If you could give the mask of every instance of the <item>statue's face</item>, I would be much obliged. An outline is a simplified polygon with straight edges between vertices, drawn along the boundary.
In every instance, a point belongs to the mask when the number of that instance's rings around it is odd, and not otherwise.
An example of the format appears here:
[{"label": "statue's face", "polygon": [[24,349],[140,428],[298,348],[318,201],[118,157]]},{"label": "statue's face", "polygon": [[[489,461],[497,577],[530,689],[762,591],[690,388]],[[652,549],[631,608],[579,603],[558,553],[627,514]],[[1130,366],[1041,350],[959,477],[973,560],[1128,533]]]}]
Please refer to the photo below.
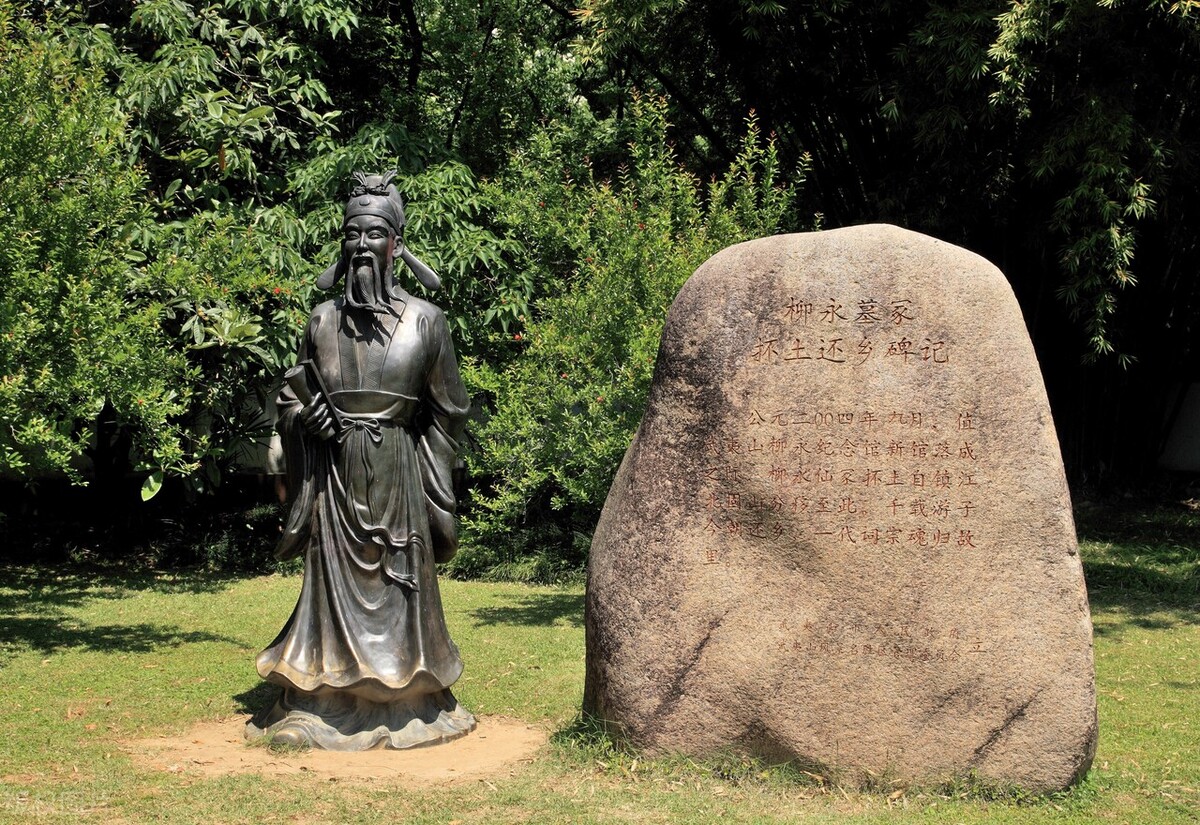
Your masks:
[{"label": "statue's face", "polygon": [[350,268],[353,272],[362,265],[370,263],[376,272],[386,271],[393,258],[396,234],[383,218],[365,214],[352,216],[344,225],[343,251],[350,263]]}]

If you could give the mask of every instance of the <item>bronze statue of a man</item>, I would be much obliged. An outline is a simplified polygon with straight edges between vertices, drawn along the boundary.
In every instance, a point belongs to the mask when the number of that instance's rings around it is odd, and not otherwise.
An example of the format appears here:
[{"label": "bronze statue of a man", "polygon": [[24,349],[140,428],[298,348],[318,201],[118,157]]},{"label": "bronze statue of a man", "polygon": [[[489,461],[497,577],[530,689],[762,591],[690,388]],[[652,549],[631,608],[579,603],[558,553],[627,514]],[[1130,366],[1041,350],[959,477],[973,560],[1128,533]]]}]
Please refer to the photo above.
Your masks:
[{"label": "bronze statue of a man", "polygon": [[443,311],[399,287],[393,272],[398,257],[429,287],[437,288],[437,276],[406,249],[403,238],[404,207],[390,174],[359,176],[345,208],[341,259],[317,281],[325,289],[345,277],[344,294],[315,308],[308,323],[297,361],[278,400],[291,506],[277,553],[281,558],[304,556],[303,586],[294,612],[274,642],[257,657],[258,673],[284,689],[276,705],[248,725],[248,737],[267,736],[271,742],[339,750],[410,747],[456,738],[474,729],[475,721],[448,690],[462,673],[462,661],[445,625],[434,563],[450,560],[457,550],[452,472],[469,405]]}]

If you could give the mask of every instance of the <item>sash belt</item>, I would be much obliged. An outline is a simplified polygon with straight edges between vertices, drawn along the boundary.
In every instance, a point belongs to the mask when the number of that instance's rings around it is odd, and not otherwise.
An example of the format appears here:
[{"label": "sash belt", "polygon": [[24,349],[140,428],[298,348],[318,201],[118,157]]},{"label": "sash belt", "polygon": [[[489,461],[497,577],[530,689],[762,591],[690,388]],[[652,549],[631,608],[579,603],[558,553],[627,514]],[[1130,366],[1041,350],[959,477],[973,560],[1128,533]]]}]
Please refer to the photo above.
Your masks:
[{"label": "sash belt", "polygon": [[344,417],[343,422],[343,427],[338,434],[337,439],[339,443],[343,443],[349,436],[351,432],[356,430],[366,432],[373,443],[381,443],[382,439],[381,425],[380,420],[371,418]]}]

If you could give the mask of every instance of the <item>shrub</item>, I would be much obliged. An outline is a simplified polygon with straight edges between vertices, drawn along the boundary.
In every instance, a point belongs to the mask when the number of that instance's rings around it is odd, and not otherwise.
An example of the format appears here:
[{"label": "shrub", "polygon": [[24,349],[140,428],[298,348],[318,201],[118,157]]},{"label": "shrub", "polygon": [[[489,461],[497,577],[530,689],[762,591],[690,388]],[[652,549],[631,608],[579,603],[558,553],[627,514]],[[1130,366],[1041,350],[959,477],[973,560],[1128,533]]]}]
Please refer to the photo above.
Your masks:
[{"label": "shrub", "polygon": [[464,375],[485,408],[468,458],[470,470],[480,484],[462,519],[467,545],[451,566],[456,574],[549,579],[580,569],[609,485],[642,415],[665,314],[684,281],[699,264],[725,246],[777,231],[791,203],[791,192],[780,184],[774,146],[762,138],[752,117],[739,156],[724,176],[705,186],[678,165],[666,137],[665,105],[658,99],[636,101],[627,163],[612,180],[597,180],[586,158],[573,161],[562,148],[574,139],[564,127],[550,127],[535,139],[530,150],[516,157],[509,172],[492,184],[498,223],[521,251],[511,266],[524,274],[535,297],[520,326],[492,340],[508,357],[486,362],[475,358],[464,363]]},{"label": "shrub", "polygon": [[183,358],[166,346],[152,309],[130,305],[129,292],[136,256],[130,241],[135,229],[149,219],[141,200],[144,177],[126,162],[123,119],[114,98],[104,90],[98,73],[71,59],[53,35],[16,20],[9,3],[0,3],[0,226],[0,331],[0,472],[32,478],[48,472],[64,472],[79,479],[79,459],[86,449],[102,460],[116,433],[123,433],[139,460],[184,471],[186,463],[172,419],[186,404]]}]

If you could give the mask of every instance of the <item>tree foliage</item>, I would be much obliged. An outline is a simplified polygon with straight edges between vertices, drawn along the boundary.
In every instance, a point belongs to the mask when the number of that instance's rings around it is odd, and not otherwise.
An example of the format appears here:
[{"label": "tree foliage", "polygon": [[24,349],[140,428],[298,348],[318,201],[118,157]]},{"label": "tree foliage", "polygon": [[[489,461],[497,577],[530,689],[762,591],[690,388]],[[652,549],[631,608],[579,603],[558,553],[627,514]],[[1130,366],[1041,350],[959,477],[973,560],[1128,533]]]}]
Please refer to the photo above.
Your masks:
[{"label": "tree foliage", "polygon": [[130,235],[150,218],[140,198],[145,180],[126,160],[122,113],[96,71],[65,55],[60,41],[15,18],[8,7],[0,4],[0,221],[5,229],[0,235],[0,398],[0,471],[32,477],[52,469],[79,479],[79,458],[89,447],[94,458],[109,449],[117,430],[124,431],[135,459],[187,473],[190,464],[179,448],[177,416],[187,403],[192,387],[182,358],[166,344],[153,309],[130,300],[136,255]]},{"label": "tree foliage", "polygon": [[[465,142],[450,139],[457,128],[491,145],[484,153],[463,152],[495,160],[508,150],[498,136],[533,127],[529,120],[549,92],[555,53],[543,49],[544,72],[523,80],[523,52],[541,48],[518,3],[495,4],[486,20],[467,21],[465,6],[446,19],[447,9],[319,0],[280,4],[249,0],[198,5],[172,0],[150,0],[126,8],[118,4],[93,7],[65,28],[44,20],[45,30],[65,51],[108,72],[114,104],[126,125],[112,134],[135,162],[146,219],[129,228],[126,305],[158,329],[158,348],[182,371],[173,379],[181,388],[160,444],[133,463],[152,473],[144,492],[155,493],[164,474],[178,476],[194,491],[212,490],[231,469],[253,464],[271,427],[270,403],[314,297],[314,275],[337,254],[338,203],[353,170],[399,168],[410,204],[410,230],[423,257],[447,275],[442,298],[466,353],[491,326],[503,330],[512,320],[505,297],[513,292],[489,273],[509,250],[485,225],[477,175],[455,155]],[[446,63],[404,53],[415,44],[437,44],[441,60],[472,67],[481,83],[506,86],[507,97],[477,92],[454,97]],[[471,60],[477,28],[487,23],[490,59]],[[379,71],[409,62],[418,69],[403,75],[404,85]]]},{"label": "tree foliage", "polygon": [[[713,0],[685,4],[672,0],[588,0],[577,13],[585,28],[579,54],[593,63],[631,66],[627,82],[665,89],[699,164],[727,163],[743,106],[756,109],[765,128],[776,133],[784,163],[806,151],[814,158],[809,194],[830,225],[885,219],[964,243],[1005,264],[1021,289],[1047,283],[1080,322],[1089,358],[1115,356],[1127,364],[1137,354],[1154,350],[1153,331],[1134,319],[1114,323],[1121,294],[1134,283],[1140,236],[1166,211],[1192,213],[1191,193],[1178,183],[1194,174],[1197,125],[1190,103],[1200,64],[1200,15],[1194,3],[1075,0],[957,0],[775,3],[756,0]],[[1169,292],[1194,263],[1178,267],[1181,256],[1195,262],[1195,245],[1178,235],[1160,240],[1177,246],[1165,255],[1173,271],[1161,271],[1157,253],[1151,270]]]},{"label": "tree foliage", "polygon": [[[1011,279],[1044,367],[1073,481],[1143,473],[1153,465],[1173,416],[1175,387],[1197,375],[1200,248],[1190,227],[1198,205],[1195,90],[1200,79],[1200,14],[1195,4],[1142,0],[954,0],[772,3],[755,0],[587,0],[578,13],[584,30],[579,53],[626,84],[668,91],[682,154],[695,169],[714,169],[729,160],[742,108],[755,108],[765,131],[775,132],[784,169],[804,151],[814,159],[804,198],[805,210],[821,212],[827,227],[885,220],[969,247],[998,264]],[[1139,403],[1112,404],[1127,395]]]},{"label": "tree foliage", "polygon": [[562,125],[554,124],[537,136],[492,189],[498,201],[494,220],[509,230],[521,254],[511,265],[529,274],[539,299],[513,334],[492,341],[511,355],[501,364],[474,358],[465,369],[468,383],[485,396],[485,419],[474,428],[475,449],[470,452],[472,473],[486,481],[464,519],[471,540],[454,565],[459,573],[545,578],[577,568],[585,557],[592,530],[612,478],[643,412],[663,322],[678,289],[697,266],[725,245],[777,232],[793,196],[780,180],[776,151],[751,119],[737,157],[726,173],[706,186],[680,166],[668,143],[664,103],[643,97],[632,106],[627,163],[611,181],[597,176],[587,158],[563,153]]},{"label": "tree foliage", "polygon": [[[1186,90],[1194,88],[1200,71],[1200,12],[1193,3],[1072,2],[1037,0],[1008,7],[998,18],[998,32],[988,55],[998,83],[990,98],[1008,117],[1015,133],[1036,135],[1037,145],[1024,144],[1024,166],[1035,187],[1053,200],[1046,219],[1047,237],[1056,245],[1061,276],[1056,291],[1083,325],[1092,357],[1115,354],[1126,364],[1141,347],[1139,341],[1119,341],[1120,330],[1113,326],[1120,293],[1136,283],[1135,271],[1139,234],[1157,220],[1160,206],[1183,210],[1172,219],[1194,214],[1195,196],[1175,190],[1172,179],[1195,167],[1195,131],[1200,127]],[[1196,243],[1186,243],[1180,251],[1195,261]],[[1180,274],[1156,272],[1165,287]]]},{"label": "tree foliage", "polygon": [[[581,0],[576,8],[542,0],[209,0],[144,0],[86,4],[0,0],[0,211],[8,231],[0,242],[0,471],[30,480],[47,471],[78,473],[84,450],[100,477],[147,476],[146,495],[169,479],[206,493],[247,463],[270,428],[270,400],[316,294],[314,278],[336,256],[340,201],[353,170],[395,168],[408,205],[410,246],[444,276],[443,305],[483,406],[470,458],[478,485],[466,518],[474,544],[459,569],[551,570],[576,561],[642,406],[659,323],[674,292],[694,266],[722,245],[773,231],[886,220],[976,249],[1009,274],[1043,362],[1073,477],[1152,462],[1173,382],[1196,375],[1199,270],[1196,89],[1200,76],[1200,14],[1195,3],[1169,0],[799,0]],[[1113,407],[1127,393],[1140,403]]]}]

